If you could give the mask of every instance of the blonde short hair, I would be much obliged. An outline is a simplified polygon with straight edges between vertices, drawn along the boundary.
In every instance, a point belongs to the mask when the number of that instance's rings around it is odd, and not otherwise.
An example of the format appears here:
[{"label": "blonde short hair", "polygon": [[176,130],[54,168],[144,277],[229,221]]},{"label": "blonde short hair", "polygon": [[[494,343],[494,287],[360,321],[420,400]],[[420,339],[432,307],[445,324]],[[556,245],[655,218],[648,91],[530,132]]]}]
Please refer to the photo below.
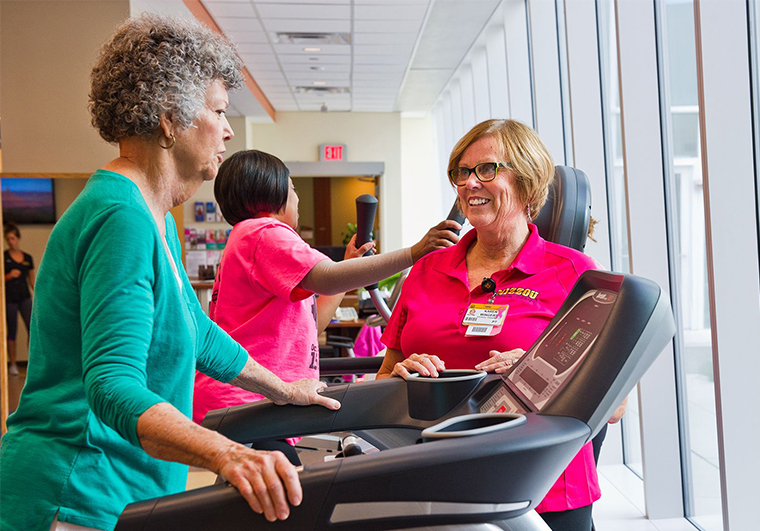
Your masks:
[{"label": "blonde short hair", "polygon": [[514,184],[518,195],[517,199],[524,205],[530,205],[531,218],[535,219],[547,199],[549,187],[555,172],[553,160],[547,148],[533,129],[518,121],[506,119],[491,119],[477,124],[457,142],[451,153],[447,170],[450,171],[458,166],[464,151],[474,143],[482,138],[490,136],[500,143],[504,159],[495,162],[509,162],[514,179]]}]

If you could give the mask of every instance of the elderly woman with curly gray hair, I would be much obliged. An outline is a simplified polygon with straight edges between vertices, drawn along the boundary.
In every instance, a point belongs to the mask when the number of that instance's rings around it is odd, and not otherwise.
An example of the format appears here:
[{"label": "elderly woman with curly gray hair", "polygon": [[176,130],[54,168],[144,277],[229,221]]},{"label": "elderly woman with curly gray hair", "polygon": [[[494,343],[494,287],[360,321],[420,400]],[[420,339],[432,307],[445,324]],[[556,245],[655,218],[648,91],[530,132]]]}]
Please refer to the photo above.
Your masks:
[{"label": "elderly woman with curly gray hair", "polygon": [[229,90],[241,84],[241,63],[230,43],[195,22],[145,15],[125,22],[103,48],[91,76],[90,108],[93,124],[106,141],[118,144],[119,157],[103,165],[90,177],[87,186],[54,227],[38,272],[27,381],[17,410],[8,420],[8,429],[0,449],[0,528],[10,531],[45,531],[49,529],[112,529],[126,504],[184,490],[188,465],[204,467],[221,474],[240,491],[252,508],[271,521],[287,518],[290,504],[300,504],[302,493],[296,470],[280,452],[257,452],[191,422],[194,370],[264,395],[281,404],[319,404],[336,410],[340,404],[317,393],[324,384],[311,379],[286,383],[261,366],[203,313],[184,272],[176,227],[168,210],[186,201],[204,181],[214,179],[232,130],[225,116]]}]

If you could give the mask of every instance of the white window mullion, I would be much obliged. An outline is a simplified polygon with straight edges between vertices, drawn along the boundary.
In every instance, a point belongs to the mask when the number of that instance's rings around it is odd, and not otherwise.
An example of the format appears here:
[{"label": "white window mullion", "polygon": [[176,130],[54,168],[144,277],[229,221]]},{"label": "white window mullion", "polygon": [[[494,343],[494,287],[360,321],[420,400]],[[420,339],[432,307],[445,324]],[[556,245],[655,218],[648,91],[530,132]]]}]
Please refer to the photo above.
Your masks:
[{"label": "white window mullion", "polygon": [[505,43],[507,59],[507,79],[509,87],[510,101],[510,118],[521,121],[533,128],[533,108],[531,88],[531,78],[527,26],[526,0],[504,0],[503,11],[505,34]]},{"label": "white window mullion", "polygon": [[509,118],[509,94],[507,82],[507,71],[504,29],[500,24],[487,29],[486,40],[487,59],[489,80],[489,94],[491,113],[491,117],[499,119]]},{"label": "white window mullion", "polygon": [[595,2],[565,2],[565,27],[567,38],[567,58],[569,78],[570,102],[572,118],[573,156],[574,166],[586,173],[591,183],[592,197],[592,217],[598,221],[594,235],[596,242],[588,241],[585,253],[592,256],[606,268],[610,267],[610,245],[607,198],[606,174],[602,117],[602,104],[600,84],[599,55],[597,36]]},{"label": "white window mullion", "polygon": [[756,376],[760,371],[760,356],[756,355],[760,341],[760,294],[758,262],[755,174],[752,139],[752,106],[749,73],[747,7],[745,2],[727,2],[696,0],[695,5],[695,30],[697,46],[697,79],[700,101],[700,127],[704,192],[708,282],[712,312],[711,325],[715,384],[724,530],[736,531],[757,528],[755,485],[760,471],[760,461],[757,456],[757,437],[760,432],[760,415],[755,414],[755,406],[760,400],[760,390]]},{"label": "white window mullion", "polygon": [[[670,287],[662,140],[654,4],[635,0],[617,0],[617,25],[621,113],[624,167],[628,201],[629,223],[630,268],[633,273],[653,280],[668,292]],[[683,513],[678,417],[675,381],[674,353],[672,344],[661,355],[639,383],[645,500],[648,517],[653,519],[682,517]]]},{"label": "white window mullion", "polygon": [[557,25],[557,12],[554,0],[529,0],[528,5],[529,13],[534,106],[535,128],[553,156],[555,164],[567,164],[562,108],[562,102]]}]

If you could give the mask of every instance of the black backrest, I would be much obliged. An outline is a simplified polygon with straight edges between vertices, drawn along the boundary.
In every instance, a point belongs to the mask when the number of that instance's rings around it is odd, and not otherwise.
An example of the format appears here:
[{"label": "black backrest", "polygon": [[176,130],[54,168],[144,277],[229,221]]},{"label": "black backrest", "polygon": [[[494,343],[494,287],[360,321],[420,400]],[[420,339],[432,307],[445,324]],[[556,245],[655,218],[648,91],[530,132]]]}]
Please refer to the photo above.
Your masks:
[{"label": "black backrest", "polygon": [[533,223],[537,226],[539,233],[545,240],[572,248],[584,252],[590,219],[591,199],[590,183],[585,173],[578,169],[566,166],[555,166],[555,176],[549,191],[549,195],[546,203]]}]

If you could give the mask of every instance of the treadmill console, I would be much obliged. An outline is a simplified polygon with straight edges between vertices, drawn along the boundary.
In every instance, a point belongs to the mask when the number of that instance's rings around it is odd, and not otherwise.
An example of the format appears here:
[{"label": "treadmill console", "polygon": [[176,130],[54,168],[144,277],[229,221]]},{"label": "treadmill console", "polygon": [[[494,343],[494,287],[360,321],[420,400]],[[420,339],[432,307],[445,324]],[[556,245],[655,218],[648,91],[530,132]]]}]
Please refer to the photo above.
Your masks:
[{"label": "treadmill console", "polygon": [[534,344],[509,373],[502,377],[505,385],[499,386],[482,401],[477,410],[483,413],[503,412],[518,413],[541,410],[575,372],[596,340],[608,318],[617,298],[617,292],[601,289],[593,289],[588,291],[549,329],[542,336],[541,341]]}]

